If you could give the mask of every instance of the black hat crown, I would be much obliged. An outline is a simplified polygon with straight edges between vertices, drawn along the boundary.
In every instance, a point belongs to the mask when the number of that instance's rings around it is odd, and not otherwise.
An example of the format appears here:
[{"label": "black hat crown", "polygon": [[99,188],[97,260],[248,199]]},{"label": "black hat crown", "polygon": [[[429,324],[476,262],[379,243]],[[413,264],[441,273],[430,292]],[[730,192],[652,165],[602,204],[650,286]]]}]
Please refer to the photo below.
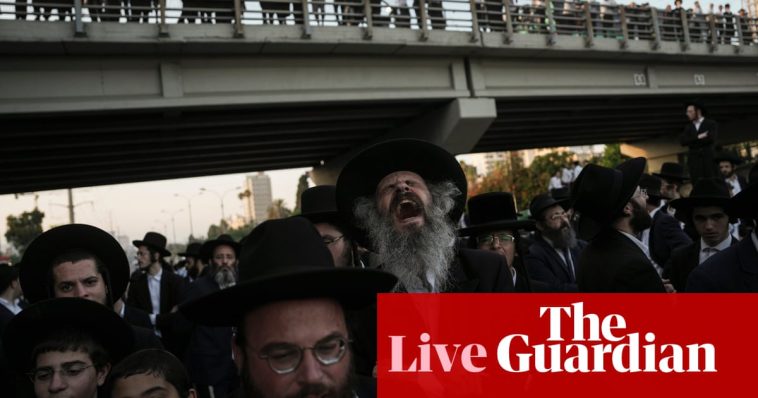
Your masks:
[{"label": "black hat crown", "polygon": [[565,208],[567,207],[568,201],[567,199],[563,200],[558,200],[549,194],[541,194],[534,197],[531,202],[529,208],[530,213],[530,217],[534,219],[541,219],[541,213],[547,209],[557,205],[559,205]]},{"label": "black hat crown", "polygon": [[666,162],[662,164],[661,169],[659,173],[653,173],[653,175],[666,179],[681,180],[687,180],[688,178],[683,166],[681,164],[672,162]]},{"label": "black hat crown", "polygon": [[313,214],[333,213],[337,213],[336,198],[336,187],[332,185],[321,185],[306,189],[301,195],[301,215],[306,216]]},{"label": "black hat crown", "polygon": [[705,178],[698,181],[693,188],[690,194],[689,198],[695,199],[700,198],[715,198],[730,199],[730,194],[729,189],[723,180],[715,178]]},{"label": "black hat crown", "polygon": [[639,184],[640,188],[646,189],[648,196],[653,197],[661,197],[661,193],[660,190],[662,185],[662,181],[658,178],[654,176],[647,174],[643,174]]},{"label": "black hat crown", "polygon": [[468,209],[469,221],[471,225],[481,224],[502,221],[512,221],[518,218],[514,196],[510,193],[506,192],[490,192],[472,197],[468,202]]}]

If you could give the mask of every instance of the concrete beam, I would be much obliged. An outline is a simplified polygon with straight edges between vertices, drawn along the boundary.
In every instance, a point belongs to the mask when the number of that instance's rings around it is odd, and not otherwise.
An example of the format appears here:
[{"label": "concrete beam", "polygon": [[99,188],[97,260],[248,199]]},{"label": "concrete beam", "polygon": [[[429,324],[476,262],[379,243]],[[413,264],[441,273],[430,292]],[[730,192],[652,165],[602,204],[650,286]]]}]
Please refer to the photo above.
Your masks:
[{"label": "concrete beam", "polygon": [[415,138],[429,141],[441,146],[454,154],[458,154],[470,152],[497,116],[495,100],[490,98],[457,98],[440,108],[428,112],[406,124],[395,129],[362,147],[356,148],[312,170],[311,177],[317,185],[330,184],[335,184],[344,165],[358,153],[369,146],[382,141],[400,138]]}]

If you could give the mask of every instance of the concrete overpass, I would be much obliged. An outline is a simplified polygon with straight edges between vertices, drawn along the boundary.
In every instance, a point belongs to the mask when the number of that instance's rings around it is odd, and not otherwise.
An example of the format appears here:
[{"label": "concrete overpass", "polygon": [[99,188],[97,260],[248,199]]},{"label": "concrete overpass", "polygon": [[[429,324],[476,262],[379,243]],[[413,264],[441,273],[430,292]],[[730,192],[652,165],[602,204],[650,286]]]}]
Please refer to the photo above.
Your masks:
[{"label": "concrete overpass", "polygon": [[[0,193],[5,193],[296,167],[317,166],[316,177],[323,182],[332,181],[349,154],[372,142],[396,136],[412,136],[436,141],[456,153],[508,150],[536,147],[622,142],[660,162],[677,154],[676,136],[684,123],[682,102],[695,96],[704,100],[721,125],[724,144],[756,137],[758,115],[758,38],[755,20],[739,20],[741,28],[722,44],[720,25],[690,34],[687,17],[672,21],[649,9],[641,11],[617,7],[605,12],[614,17],[611,28],[602,24],[604,15],[590,8],[576,10],[578,26],[565,13],[558,19],[550,9],[501,8],[504,18],[484,25],[477,9],[465,11],[468,2],[448,13],[445,30],[424,12],[405,29],[390,17],[388,24],[375,23],[382,14],[371,11],[355,26],[342,26],[335,15],[333,26],[315,26],[311,2],[282,24],[262,24],[249,4],[232,8],[230,23],[181,24],[169,18],[170,8],[160,9],[151,23],[128,22],[122,13],[119,22],[93,22],[89,13],[76,8],[71,21],[0,20],[0,123],[4,145],[0,146]],[[535,25],[535,15],[545,16]]]}]

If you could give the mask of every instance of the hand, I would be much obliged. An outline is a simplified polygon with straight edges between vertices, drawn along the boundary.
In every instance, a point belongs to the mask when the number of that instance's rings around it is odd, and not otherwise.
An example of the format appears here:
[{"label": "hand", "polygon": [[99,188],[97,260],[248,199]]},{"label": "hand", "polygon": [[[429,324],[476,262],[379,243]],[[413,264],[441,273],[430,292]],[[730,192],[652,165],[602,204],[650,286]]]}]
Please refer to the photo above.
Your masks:
[{"label": "hand", "polygon": [[669,279],[662,279],[663,284],[665,289],[667,293],[674,293],[678,292],[676,290]]},{"label": "hand", "polygon": [[178,306],[175,305],[171,310],[171,313],[176,313],[178,310]]},{"label": "hand", "polygon": [[703,139],[708,137],[708,132],[706,132],[698,134],[698,139]]}]

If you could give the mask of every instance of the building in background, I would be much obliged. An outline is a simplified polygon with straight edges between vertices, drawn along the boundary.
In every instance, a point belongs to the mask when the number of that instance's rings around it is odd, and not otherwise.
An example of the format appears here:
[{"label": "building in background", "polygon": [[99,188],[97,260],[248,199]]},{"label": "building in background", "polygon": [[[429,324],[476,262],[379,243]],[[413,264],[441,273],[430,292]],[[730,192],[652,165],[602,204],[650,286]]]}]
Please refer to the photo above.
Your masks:
[{"label": "building in background", "polygon": [[247,222],[261,223],[267,219],[268,209],[272,203],[272,194],[271,181],[268,175],[262,172],[252,175],[246,176],[245,186],[246,194],[244,200],[245,218]]}]

